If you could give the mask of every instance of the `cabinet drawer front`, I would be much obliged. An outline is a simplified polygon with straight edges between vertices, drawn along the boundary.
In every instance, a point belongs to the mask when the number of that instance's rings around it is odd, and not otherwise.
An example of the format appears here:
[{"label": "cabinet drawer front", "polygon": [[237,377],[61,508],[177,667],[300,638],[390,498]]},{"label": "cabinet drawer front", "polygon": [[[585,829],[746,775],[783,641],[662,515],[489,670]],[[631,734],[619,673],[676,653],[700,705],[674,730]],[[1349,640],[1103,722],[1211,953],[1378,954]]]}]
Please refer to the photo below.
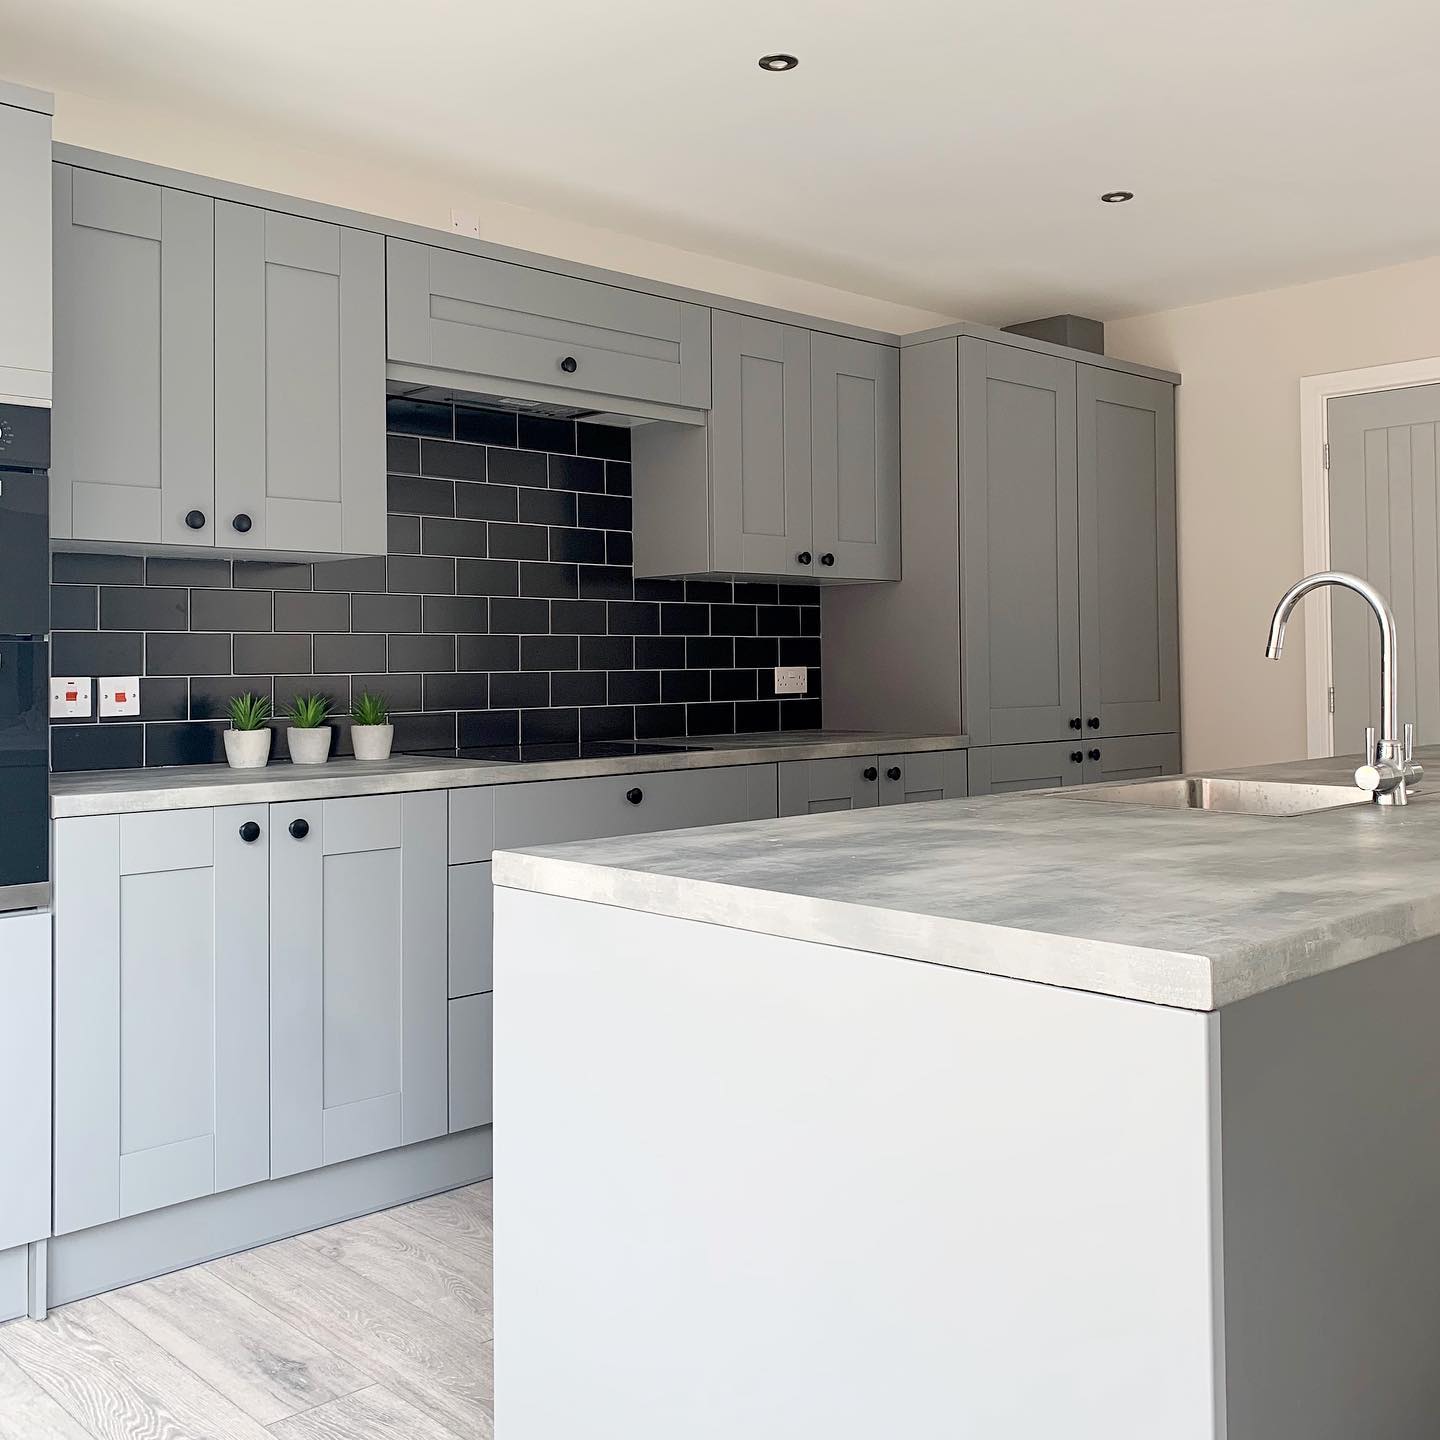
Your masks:
[{"label": "cabinet drawer front", "polygon": [[488,788],[476,787],[449,791],[449,861],[452,865],[488,861],[494,845],[494,791]]},{"label": "cabinet drawer front", "polygon": [[155,871],[173,871],[209,867],[213,861],[214,815],[210,809],[125,814],[119,817],[119,866],[122,876]]},{"label": "cabinet drawer front", "polygon": [[1093,748],[1099,751],[1099,759],[1087,759],[1084,767],[1086,783],[1148,778],[1180,773],[1181,769],[1180,739],[1178,734],[1138,735],[1100,740]]},{"label": "cabinet drawer front", "polygon": [[779,815],[787,817],[873,807],[878,801],[877,781],[879,760],[875,755],[780,762],[777,768],[779,773]]},{"label": "cabinet drawer front", "polygon": [[493,1118],[492,1066],[493,1041],[493,995],[488,993],[450,1001],[449,1007],[449,1129],[451,1133],[491,1123]]},{"label": "cabinet drawer front", "polygon": [[931,800],[963,798],[968,792],[966,751],[931,751],[879,757],[880,804],[884,805],[921,802]]},{"label": "cabinet drawer front", "polygon": [[402,797],[398,795],[382,795],[327,800],[323,802],[324,816],[323,842],[325,855],[332,855],[371,850],[399,848],[402,836]]},{"label": "cabinet drawer front", "polygon": [[979,747],[969,752],[969,786],[971,795],[995,794],[1021,790],[1044,789],[1084,783],[1083,764],[1072,757],[1083,754],[1082,744],[1077,741]]},{"label": "cabinet drawer front", "polygon": [[448,917],[448,993],[451,1000],[488,991],[493,987],[493,896],[490,862],[450,866],[449,873]]},{"label": "cabinet drawer front", "polygon": [[[389,356],[392,360],[670,404],[705,405],[709,397],[708,312],[705,307],[393,238],[388,243]],[[575,361],[573,369],[560,368],[566,357]]]}]

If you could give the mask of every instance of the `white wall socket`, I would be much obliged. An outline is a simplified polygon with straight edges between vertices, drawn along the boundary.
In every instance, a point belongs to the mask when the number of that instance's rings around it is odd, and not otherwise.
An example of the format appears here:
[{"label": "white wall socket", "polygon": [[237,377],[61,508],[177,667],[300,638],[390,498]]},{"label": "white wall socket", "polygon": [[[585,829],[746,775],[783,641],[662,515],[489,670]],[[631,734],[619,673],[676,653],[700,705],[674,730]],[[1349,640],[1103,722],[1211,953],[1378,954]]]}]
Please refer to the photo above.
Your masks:
[{"label": "white wall socket", "polygon": [[100,717],[119,716],[138,716],[140,712],[140,678],[135,676],[123,677],[104,677],[100,679],[99,713]]},{"label": "white wall socket", "polygon": [[806,694],[808,687],[808,669],[803,667],[774,667],[774,690],[777,695],[794,694]]},{"label": "white wall socket", "polygon": [[92,702],[91,677],[53,677],[51,684],[50,714],[52,718],[88,718],[91,714]]}]

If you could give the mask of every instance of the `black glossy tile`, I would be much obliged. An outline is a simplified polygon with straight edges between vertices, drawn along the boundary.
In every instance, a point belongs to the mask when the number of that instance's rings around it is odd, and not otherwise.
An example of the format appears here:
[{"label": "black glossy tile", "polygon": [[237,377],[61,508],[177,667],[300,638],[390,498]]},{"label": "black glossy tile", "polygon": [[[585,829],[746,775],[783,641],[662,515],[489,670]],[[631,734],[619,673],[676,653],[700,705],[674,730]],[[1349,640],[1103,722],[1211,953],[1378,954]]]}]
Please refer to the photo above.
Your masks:
[{"label": "black glossy tile", "polygon": [[349,597],[351,612],[351,629],[356,632],[369,632],[382,633],[416,631],[421,630],[422,598],[414,595],[356,593]]},{"label": "black glossy tile", "polygon": [[549,530],[551,560],[601,565],[606,559],[605,533],[600,531],[562,528],[557,527]]},{"label": "black glossy tile", "polygon": [[[140,720],[182,720],[190,717],[189,700],[190,681],[185,677],[143,677],[140,686]],[[101,719],[100,724],[133,723],[133,720],[117,718]]]},{"label": "black glossy tile", "polygon": [[685,735],[685,707],[681,705],[648,705],[637,707],[635,711],[635,733],[637,738],[659,738]]},{"label": "black glossy tile", "polygon": [[423,686],[423,705],[426,710],[482,710],[487,708],[489,696],[489,676],[483,673],[437,673],[425,675]]},{"label": "black glossy tile", "polygon": [[606,492],[615,495],[631,496],[632,491],[632,477],[631,466],[627,463],[617,463],[611,462],[606,464],[605,471]]},{"label": "black glossy tile", "polygon": [[50,656],[52,675],[100,676],[142,674],[144,640],[141,634],[113,632],[54,632],[51,638]]},{"label": "black glossy tile", "polygon": [[110,725],[75,725],[51,727],[51,764],[54,771],[75,771],[140,767],[144,762],[144,727],[138,723]]},{"label": "black glossy tile", "polygon": [[420,474],[427,477],[462,480],[484,480],[486,476],[486,451],[483,445],[467,444],[441,439],[424,439],[420,444]]},{"label": "black glossy tile", "polygon": [[[312,669],[312,635],[308,634],[237,634],[234,638],[234,673],[304,674]],[[189,673],[218,673],[229,666],[196,667]]]},{"label": "black glossy tile", "polygon": [[550,628],[549,602],[543,599],[496,597],[490,603],[490,627],[492,632],[513,634],[548,633]]},{"label": "black glossy tile", "polygon": [[711,608],[711,632],[717,635],[750,636],[756,634],[756,606],[713,604]]},{"label": "black glossy tile", "polygon": [[[343,601],[348,612],[348,596],[315,596],[308,592],[279,592],[278,597],[267,591],[216,589],[197,589],[190,592],[190,627],[196,631],[270,631],[273,627],[273,611],[275,598],[287,601],[309,601],[315,599],[337,599]],[[286,625],[288,629],[311,628],[302,624]]]},{"label": "black glossy tile", "polygon": [[519,712],[514,709],[506,709],[459,715],[459,744],[466,747],[479,746],[501,746],[519,744]]},{"label": "black glossy tile", "polygon": [[189,606],[188,590],[171,587],[134,588],[102,586],[100,590],[100,625],[105,630],[161,630],[180,631],[188,628]]},{"label": "black glossy tile", "polygon": [[428,633],[485,633],[490,627],[490,603],[485,597],[459,596],[425,596],[423,602],[422,629]]},{"label": "black glossy tile", "polygon": [[457,638],[457,665],[461,671],[514,671],[520,669],[520,637],[513,635],[462,635]]},{"label": "black glossy tile", "polygon": [[606,559],[609,564],[630,566],[633,562],[633,538],[629,530],[611,530],[606,532]]},{"label": "black glossy tile", "polygon": [[492,522],[489,527],[490,552],[494,557],[524,560],[543,560],[549,557],[549,532],[544,526]]},{"label": "black glossy tile", "polygon": [[548,485],[548,469],[547,458],[544,454],[530,451],[492,449],[487,452],[487,477],[490,483],[542,488]]},{"label": "black glossy tile", "polygon": [[662,604],[660,608],[661,630],[664,634],[684,635],[700,635],[708,633],[710,626],[710,610],[706,605],[679,602]]},{"label": "black glossy tile", "polygon": [[809,606],[803,606],[799,608],[800,620],[800,634],[808,636],[821,636],[821,612],[819,607]]},{"label": "black glossy tile", "polygon": [[611,601],[609,605],[607,620],[609,631],[613,634],[651,635],[660,633],[660,605],[644,602]]},{"label": "black glossy tile", "polygon": [[298,697],[318,694],[327,700],[330,706],[331,724],[337,723],[348,712],[350,701],[350,680],[349,675],[318,673],[316,674],[278,675],[274,676],[275,708],[281,724],[285,724],[288,711]]},{"label": "black glossy tile", "polygon": [[710,680],[710,698],[719,701],[747,701],[757,699],[757,672],[753,670],[729,670],[717,669],[708,673]]},{"label": "black glossy tile", "polygon": [[817,667],[821,664],[821,644],[819,638],[807,637],[797,637],[780,639],[780,664],[785,665]]},{"label": "black glossy tile", "polygon": [[551,701],[558,706],[604,706],[607,700],[607,675],[602,671],[572,671],[553,672],[551,679]]},{"label": "black glossy tile", "polygon": [[352,559],[316,563],[313,567],[313,588],[318,591],[383,591],[386,587],[386,557],[358,557]]},{"label": "black glossy tile", "polygon": [[388,396],[386,404],[386,430],[390,432],[420,436],[450,436],[453,431],[452,408],[449,404],[424,401],[417,401]]},{"label": "black glossy tile", "polygon": [[58,585],[52,584],[50,588],[50,630],[92,630],[97,628],[98,610],[98,588],[93,585]]},{"label": "black glossy tile", "polygon": [[[734,641],[728,637],[693,636],[685,640],[685,657],[683,664],[686,668],[699,669],[711,669],[728,668],[734,664]],[[680,668],[676,665],[666,668]]]},{"label": "black glossy tile", "polygon": [[639,705],[653,704],[661,700],[660,672],[650,671],[618,671],[610,671],[609,678],[608,700],[612,704]]},{"label": "black glossy tile", "polygon": [[691,601],[709,603],[731,603],[734,597],[734,588],[732,583],[728,581],[700,580],[687,580],[686,585],[686,598]]},{"label": "black glossy tile", "polygon": [[223,722],[190,722],[162,723],[145,724],[145,765],[155,767],[220,763],[225,760],[224,733],[228,725]]},{"label": "black glossy tile", "polygon": [[780,705],[780,729],[784,731],[819,729],[821,725],[821,702],[817,699],[801,698],[783,700]]},{"label": "black glossy tile", "polygon": [[736,734],[775,732],[779,730],[779,703],[772,700],[762,700],[749,702],[738,702],[735,707]]},{"label": "black glossy tile", "polygon": [[387,590],[393,593],[406,593],[424,595],[456,593],[456,565],[453,559],[436,556],[391,556],[387,563]]},{"label": "black glossy tile", "polygon": [[521,448],[551,452],[575,453],[575,422],[551,417],[527,415],[518,416],[518,443]]},{"label": "black glossy tile", "polygon": [[634,580],[634,598],[638,600],[657,601],[683,601],[685,597],[685,581],[677,579],[640,577]]},{"label": "black glossy tile", "polygon": [[56,552],[52,557],[51,564],[52,579],[59,583],[138,585],[144,583],[144,563],[142,557],[101,554]]},{"label": "black glossy tile", "polygon": [[581,635],[579,642],[579,662],[582,669],[591,670],[605,670],[630,669],[635,662],[637,642],[626,636]]},{"label": "black glossy tile", "polygon": [[537,670],[573,670],[578,668],[578,642],[576,636],[556,635],[526,635],[521,640],[521,668],[526,671]]},{"label": "black glossy tile", "polygon": [[384,634],[318,634],[313,637],[314,669],[319,673],[366,672],[382,670],[387,662],[387,643]]},{"label": "black glossy tile", "polygon": [[421,545],[423,554],[437,556],[485,557],[488,551],[486,522],[460,519],[451,520],[426,517],[421,522]]},{"label": "black glossy tile", "polygon": [[543,709],[521,709],[521,744],[550,743],[560,743],[579,740],[579,709],[547,708]]},{"label": "black glossy tile", "polygon": [[393,514],[387,517],[387,552],[390,556],[419,554],[421,547],[421,522],[419,517]]},{"label": "black glossy tile", "polygon": [[602,635],[606,632],[606,607],[604,601],[556,599],[551,603],[551,629],[558,634],[575,634],[583,636]]},{"label": "black glossy tile", "polygon": [[524,523],[565,526],[576,525],[577,498],[574,493],[565,491],[532,489],[527,489],[516,491],[518,498],[518,519]]},{"label": "black glossy tile", "polygon": [[413,672],[451,670],[456,668],[457,638],[452,635],[427,635],[393,634],[388,637],[387,653],[388,657],[387,670],[395,672]]},{"label": "black glossy tile", "polygon": [[520,564],[513,560],[479,559],[461,559],[456,561],[456,588],[462,595],[516,596],[519,592]]},{"label": "black glossy tile", "polygon": [[760,635],[787,636],[800,634],[800,611],[798,606],[789,605],[767,604],[756,607],[756,633]]},{"label": "black glossy tile", "polygon": [[779,640],[769,637],[737,637],[734,642],[734,663],[739,668],[760,668],[773,667],[779,664]]},{"label": "black glossy tile", "polygon": [[547,672],[497,672],[490,675],[490,691],[491,703],[497,708],[504,709],[533,707],[548,705],[550,680]]},{"label": "black glossy tile", "polygon": [[[161,633],[147,633],[145,640],[145,675],[162,675],[222,674],[232,670],[232,638],[230,634]],[[244,663],[240,667],[243,672],[274,670],[272,665]],[[308,651],[309,640],[307,636],[302,638]],[[266,636],[254,638],[272,639]]]},{"label": "black glossy tile", "polygon": [[352,699],[357,699],[361,694],[368,693],[380,697],[392,713],[404,711],[419,711],[422,707],[422,677],[417,674],[380,674],[358,674],[351,677]]},{"label": "black glossy tile", "polygon": [[634,641],[634,664],[637,669],[681,669],[687,665],[686,650],[686,640],[679,636],[641,636]]},{"label": "black glossy tile", "polygon": [[768,583],[737,581],[734,585],[734,602],[743,604],[772,605],[777,603],[777,584]]},{"label": "black glossy tile", "polygon": [[393,474],[419,474],[419,440],[412,436],[389,434],[387,438],[387,471]]},{"label": "black glossy tile", "polygon": [[727,703],[704,703],[686,705],[686,735],[710,735],[735,733],[734,705]]},{"label": "black glossy tile", "polygon": [[449,480],[424,478],[417,475],[399,475],[391,473],[387,478],[387,503],[390,512],[411,515],[454,516],[456,512],[455,504],[456,484]]},{"label": "black glossy tile", "polygon": [[394,748],[398,752],[453,748],[457,742],[456,716],[453,711],[438,714],[422,715],[398,714],[392,719],[395,725]]},{"label": "black glossy tile", "polygon": [[579,523],[584,527],[609,530],[630,530],[632,521],[632,503],[628,497],[599,494],[580,494],[578,498],[578,511]]},{"label": "black glossy tile", "polygon": [[454,433],[457,440],[479,444],[513,447],[517,441],[517,418],[514,413],[470,406],[456,405],[454,413]]},{"label": "black glossy tile", "polygon": [[229,559],[149,556],[145,560],[145,581],[147,585],[169,585],[191,587],[228,588],[231,583],[231,563]]},{"label": "black glossy tile", "polygon": [[573,565],[552,563],[541,561],[526,561],[520,563],[520,591],[523,596],[563,599],[574,599],[578,593],[577,567]]},{"label": "black glossy tile", "polygon": [[[189,684],[189,718],[193,720],[223,719],[228,716],[228,703],[232,698],[249,693],[273,700],[273,676],[252,674],[236,676],[191,677]],[[147,680],[142,683],[142,709],[149,689],[152,685],[175,682],[156,680]]]},{"label": "black glossy tile", "polygon": [[519,491],[513,486],[489,483],[457,483],[455,487],[455,513],[458,517],[476,520],[490,520],[514,522],[517,518],[517,511]]},{"label": "black glossy tile", "polygon": [[631,429],[627,426],[607,425],[578,421],[576,425],[575,449],[579,455],[597,457],[619,461],[628,461],[631,456]]},{"label": "black glossy tile", "polygon": [[628,568],[581,564],[579,571],[579,588],[581,598],[614,600],[631,599],[633,592],[633,581],[631,572]]},{"label": "black glossy tile", "polygon": [[312,572],[310,564],[287,562],[236,560],[233,564],[233,583],[236,588],[280,590],[308,590],[312,588]]},{"label": "black glossy tile", "polygon": [[605,467],[603,461],[556,454],[550,454],[548,461],[548,483],[550,488],[554,489],[603,495],[605,487]]},{"label": "black glossy tile", "polygon": [[662,672],[660,697],[663,703],[679,703],[710,700],[710,672],[701,670],[677,670]]},{"label": "black glossy tile", "polygon": [[632,706],[607,706],[582,708],[580,712],[581,740],[624,740],[633,738],[635,733],[635,712]]},{"label": "black glossy tile", "polygon": [[782,585],[778,587],[778,602],[784,604],[815,605],[820,604],[820,591],[818,586],[802,585]]}]

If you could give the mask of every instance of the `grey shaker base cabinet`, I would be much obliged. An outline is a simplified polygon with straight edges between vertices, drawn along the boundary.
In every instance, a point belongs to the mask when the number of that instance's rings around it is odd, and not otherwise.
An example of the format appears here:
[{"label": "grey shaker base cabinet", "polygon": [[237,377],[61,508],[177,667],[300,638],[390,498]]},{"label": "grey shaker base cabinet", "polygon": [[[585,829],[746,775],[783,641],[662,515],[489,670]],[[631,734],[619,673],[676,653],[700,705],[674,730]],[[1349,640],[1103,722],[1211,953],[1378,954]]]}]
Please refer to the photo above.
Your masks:
[{"label": "grey shaker base cabinet", "polygon": [[779,767],[779,814],[793,816],[933,800],[963,798],[969,793],[967,753],[960,750],[780,762]]},{"label": "grey shaker base cabinet", "polygon": [[[51,916],[47,913],[0,914],[0,1016],[4,1016],[5,1042],[0,1047],[0,1094],[6,1098],[0,1108],[0,1253],[48,1236],[50,1215],[52,1024]],[[0,1285],[0,1318],[7,1308]]]},{"label": "grey shaker base cabinet", "polygon": [[1177,773],[1181,770],[1180,736],[1173,734],[977,747],[969,751],[970,793],[982,795],[1153,777]]}]

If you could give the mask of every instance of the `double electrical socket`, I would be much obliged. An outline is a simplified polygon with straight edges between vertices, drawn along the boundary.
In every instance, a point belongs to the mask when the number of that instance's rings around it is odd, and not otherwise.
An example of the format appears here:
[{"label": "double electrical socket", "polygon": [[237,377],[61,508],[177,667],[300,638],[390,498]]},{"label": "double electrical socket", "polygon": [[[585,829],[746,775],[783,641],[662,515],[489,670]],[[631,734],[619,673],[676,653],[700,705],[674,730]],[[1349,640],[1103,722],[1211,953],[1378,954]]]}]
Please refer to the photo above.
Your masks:
[{"label": "double electrical socket", "polygon": [[[90,677],[54,677],[51,688],[50,712],[51,718],[90,718],[92,711],[92,681]],[[100,680],[99,715],[103,718],[118,716],[138,716],[140,712],[140,679],[136,676],[122,677],[104,677]]]},{"label": "double electrical socket", "polygon": [[808,667],[774,667],[774,690],[777,695],[804,695],[808,688]]}]

